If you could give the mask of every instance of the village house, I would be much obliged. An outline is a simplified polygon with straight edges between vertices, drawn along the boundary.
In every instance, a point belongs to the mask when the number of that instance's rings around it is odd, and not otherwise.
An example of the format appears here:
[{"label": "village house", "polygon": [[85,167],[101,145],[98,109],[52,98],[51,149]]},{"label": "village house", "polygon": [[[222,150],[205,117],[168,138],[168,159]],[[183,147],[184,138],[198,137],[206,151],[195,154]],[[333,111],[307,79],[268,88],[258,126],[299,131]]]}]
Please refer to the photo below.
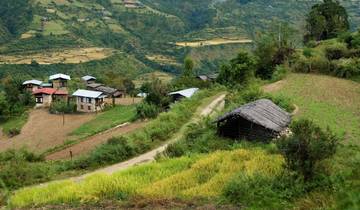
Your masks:
[{"label": "village house", "polygon": [[76,97],[77,111],[82,112],[95,112],[103,110],[104,106],[104,98],[106,97],[102,92],[96,91],[84,90],[80,89],[73,93],[74,98],[75,97]]},{"label": "village house", "polygon": [[56,89],[60,89],[67,90],[68,85],[68,81],[72,79],[71,78],[69,75],[61,74],[54,74],[56,75],[51,75],[49,78],[49,79],[52,83],[52,87]]},{"label": "village house", "polygon": [[92,76],[86,75],[88,76],[83,76],[82,79],[85,83],[86,84],[92,84],[96,82],[96,78]]},{"label": "village house", "polygon": [[25,88],[27,90],[30,92],[32,92],[40,88],[41,88],[41,86],[43,82],[38,80],[29,80],[22,83],[24,84],[22,84]]},{"label": "village house", "polygon": [[195,93],[199,91],[199,88],[190,88],[188,89],[182,90],[174,92],[169,93],[168,95],[171,96],[173,101],[178,101],[184,98],[191,98]]},{"label": "village house", "polygon": [[102,85],[104,84],[96,83],[91,83],[86,85],[88,90],[98,91],[103,93],[109,98],[121,98],[125,97],[125,92],[124,90],[120,90],[113,88]]},{"label": "village house", "polygon": [[33,94],[35,98],[36,106],[37,107],[50,107],[52,103],[52,102],[56,101],[61,100],[67,101],[68,97],[68,92],[64,90],[59,90],[52,88],[41,88],[33,91]]},{"label": "village house", "polygon": [[267,99],[261,99],[254,102],[244,105],[221,117],[217,120],[218,134],[222,136],[234,139],[257,140],[268,141],[281,135],[286,131],[291,121],[291,115],[276,105],[271,101]]}]

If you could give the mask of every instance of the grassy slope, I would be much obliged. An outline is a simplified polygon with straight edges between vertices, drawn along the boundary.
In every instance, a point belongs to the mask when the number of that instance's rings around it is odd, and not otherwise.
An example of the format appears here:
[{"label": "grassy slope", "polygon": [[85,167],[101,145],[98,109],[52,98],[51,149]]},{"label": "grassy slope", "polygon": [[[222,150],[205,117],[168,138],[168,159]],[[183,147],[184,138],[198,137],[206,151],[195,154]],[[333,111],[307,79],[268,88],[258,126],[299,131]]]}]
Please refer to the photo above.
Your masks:
[{"label": "grassy slope", "polygon": [[128,122],[134,119],[136,114],[135,107],[136,106],[117,106],[105,112],[101,113],[94,119],[84,124],[72,132],[72,135],[76,135],[78,137],[84,137],[93,135],[109,129],[115,126],[119,125],[123,123]]},{"label": "grassy slope", "polygon": [[28,113],[26,112],[22,114],[22,115],[14,117],[13,118],[9,120],[4,123],[0,124],[0,130],[2,127],[2,131],[7,135],[11,132],[9,131],[16,129],[20,131],[21,129],[26,123],[28,119]]},{"label": "grassy slope", "polygon": [[286,79],[285,85],[278,91],[274,94],[284,95],[292,98],[294,102],[300,109],[296,118],[305,117],[313,120],[322,127],[325,128],[328,126],[339,135],[344,135],[345,139],[345,143],[359,144],[360,132],[360,84],[355,82],[350,81],[327,76],[299,74],[290,74]]},{"label": "grassy slope", "polygon": [[[144,198],[155,201],[176,199],[189,200],[204,199],[210,202],[216,202],[222,199],[222,193],[227,183],[237,174],[253,177],[259,172],[271,179],[281,172],[282,158],[277,155],[268,152],[267,147],[245,146],[243,148],[230,151],[217,152],[206,155],[195,155],[183,157],[179,159],[172,159],[133,168],[110,176],[102,175],[94,175],[83,182],[77,183],[71,181],[59,182],[44,187],[28,188],[18,191],[11,197],[10,202],[15,207],[50,204],[75,204],[110,199],[127,201],[139,198]],[[325,76],[296,74],[290,74],[287,79],[285,84],[276,94],[283,94],[293,98],[295,103],[301,108],[298,117],[304,116],[309,117],[325,128],[328,124],[340,134],[344,129],[353,131],[347,140],[356,143],[355,138],[359,138],[359,133],[350,129],[360,125],[359,118],[359,84],[354,82]],[[335,182],[334,189],[326,189],[312,192],[294,200],[289,200],[283,197],[279,200],[270,200],[275,197],[267,197],[270,191],[268,186],[261,187],[257,185],[258,200],[244,198],[241,203],[249,207],[260,208],[262,202],[269,202],[275,208],[289,208],[295,206],[300,209],[308,209],[321,208],[325,209],[344,206],[344,209],[351,202],[356,205],[358,193],[355,188],[358,178],[359,151],[357,147],[341,146],[335,157],[327,162],[327,167],[331,172]],[[350,119],[351,123],[344,122],[345,119]],[[346,182],[337,180],[342,177]]]}]

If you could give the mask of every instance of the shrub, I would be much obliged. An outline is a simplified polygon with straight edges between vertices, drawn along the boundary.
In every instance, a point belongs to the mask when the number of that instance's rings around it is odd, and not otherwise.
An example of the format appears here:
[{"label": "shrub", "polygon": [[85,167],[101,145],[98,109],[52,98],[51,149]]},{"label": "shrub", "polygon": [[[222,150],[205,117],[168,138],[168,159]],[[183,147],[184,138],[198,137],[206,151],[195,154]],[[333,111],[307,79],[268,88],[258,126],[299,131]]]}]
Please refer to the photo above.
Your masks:
[{"label": "shrub", "polygon": [[325,53],[326,57],[330,60],[336,60],[347,56],[348,54],[348,52],[346,46],[338,44],[336,45],[327,46],[325,49]]},{"label": "shrub", "polygon": [[286,167],[291,170],[295,171],[302,175],[305,181],[312,180],[318,163],[323,160],[332,156],[335,154],[338,141],[337,137],[328,130],[324,131],[318,126],[311,121],[307,120],[300,120],[291,124],[292,135],[288,137],[284,137],[277,141],[277,145],[280,151],[284,157],[286,161]]},{"label": "shrub", "polygon": [[23,148],[19,150],[16,150],[13,149],[0,153],[0,162],[15,161],[20,161],[35,162],[39,162],[44,160],[44,158],[42,155],[38,155],[31,152]]},{"label": "shrub", "polygon": [[13,137],[20,134],[21,132],[22,131],[18,128],[12,128],[8,130],[8,135],[9,137]]},{"label": "shrub", "polygon": [[134,155],[134,151],[133,149],[128,143],[127,139],[124,137],[116,137],[118,138],[113,138],[109,139],[107,143],[100,146],[95,150],[94,150],[89,154],[89,158],[81,160],[76,162],[76,168],[84,168],[96,166],[101,165],[105,163],[114,163],[120,161],[125,160]]},{"label": "shrub", "polygon": [[332,62],[332,71],[335,76],[343,78],[351,78],[360,75],[360,60],[356,59],[343,59],[336,61]]},{"label": "shrub", "polygon": [[76,112],[76,104],[71,102],[69,103],[65,101],[61,100],[59,100],[54,102],[53,102],[50,107],[49,111],[53,114],[63,113],[68,114]]},{"label": "shrub", "polygon": [[150,103],[145,102],[138,104],[136,107],[137,118],[143,119],[150,118],[155,118],[160,113],[160,109],[155,105]]},{"label": "shrub", "polygon": [[271,81],[274,82],[279,81],[285,78],[289,71],[290,70],[286,67],[282,65],[278,65],[275,70],[272,76],[272,77]]}]

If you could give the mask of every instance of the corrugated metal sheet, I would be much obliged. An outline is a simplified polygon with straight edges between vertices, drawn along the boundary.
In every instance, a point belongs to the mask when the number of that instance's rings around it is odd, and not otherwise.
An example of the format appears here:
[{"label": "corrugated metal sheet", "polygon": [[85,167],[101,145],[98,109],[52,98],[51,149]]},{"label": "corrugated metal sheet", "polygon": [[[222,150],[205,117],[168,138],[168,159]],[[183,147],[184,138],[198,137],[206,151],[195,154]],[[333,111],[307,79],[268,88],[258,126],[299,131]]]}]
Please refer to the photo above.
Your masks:
[{"label": "corrugated metal sheet", "polygon": [[54,74],[56,75],[52,75],[48,78],[51,80],[60,79],[71,80],[71,77],[69,75],[61,74]]},{"label": "corrugated metal sheet", "polygon": [[71,95],[78,97],[97,98],[100,98],[105,97],[102,92],[95,91],[85,90],[80,89],[78,90]]},{"label": "corrugated metal sheet", "polygon": [[199,89],[200,88],[188,88],[190,89],[180,90],[182,91],[172,92],[168,94],[170,95],[180,95],[184,97],[189,98],[193,96]]}]

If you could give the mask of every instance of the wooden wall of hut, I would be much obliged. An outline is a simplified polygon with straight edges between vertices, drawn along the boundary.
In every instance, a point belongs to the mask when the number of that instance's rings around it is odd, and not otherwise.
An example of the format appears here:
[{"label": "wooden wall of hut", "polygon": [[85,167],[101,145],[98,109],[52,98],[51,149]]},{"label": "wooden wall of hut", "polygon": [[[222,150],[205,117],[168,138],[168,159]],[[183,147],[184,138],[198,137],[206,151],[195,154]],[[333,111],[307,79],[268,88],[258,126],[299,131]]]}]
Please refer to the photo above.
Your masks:
[{"label": "wooden wall of hut", "polygon": [[218,134],[224,137],[233,139],[244,140],[249,140],[253,141],[256,140],[265,141],[269,141],[273,138],[277,136],[277,134],[272,131],[251,122],[243,118],[239,117],[237,118],[232,118],[220,123],[218,123]]}]

